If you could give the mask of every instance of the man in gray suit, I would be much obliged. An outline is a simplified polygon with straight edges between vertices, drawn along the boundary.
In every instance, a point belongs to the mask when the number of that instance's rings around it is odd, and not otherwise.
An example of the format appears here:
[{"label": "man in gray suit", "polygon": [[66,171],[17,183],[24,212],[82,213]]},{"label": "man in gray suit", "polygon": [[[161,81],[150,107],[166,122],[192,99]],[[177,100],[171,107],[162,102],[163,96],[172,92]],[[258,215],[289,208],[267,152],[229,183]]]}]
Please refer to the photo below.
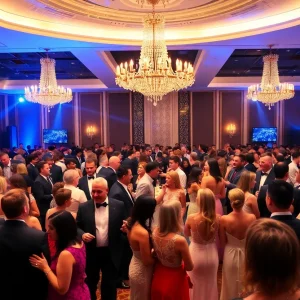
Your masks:
[{"label": "man in gray suit", "polygon": [[154,198],[155,194],[153,182],[155,181],[158,176],[159,172],[159,168],[157,163],[155,162],[149,162],[146,166],[146,174],[139,180],[136,191],[136,198],[140,197],[138,196],[145,195],[150,196]]}]

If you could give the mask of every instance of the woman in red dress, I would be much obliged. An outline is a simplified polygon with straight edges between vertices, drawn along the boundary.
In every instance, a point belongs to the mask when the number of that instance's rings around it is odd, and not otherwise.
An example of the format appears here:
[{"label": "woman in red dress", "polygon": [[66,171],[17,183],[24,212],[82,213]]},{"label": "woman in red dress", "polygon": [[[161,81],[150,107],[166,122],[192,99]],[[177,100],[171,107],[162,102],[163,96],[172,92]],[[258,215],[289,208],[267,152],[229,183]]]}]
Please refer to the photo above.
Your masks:
[{"label": "woman in red dress", "polygon": [[188,245],[185,238],[179,234],[182,230],[181,205],[178,200],[170,200],[161,206],[159,217],[159,227],[153,231],[153,242],[158,261],[155,266],[151,290],[151,300],[189,300],[189,281],[186,271],[191,271],[193,268],[193,263],[189,251]]}]

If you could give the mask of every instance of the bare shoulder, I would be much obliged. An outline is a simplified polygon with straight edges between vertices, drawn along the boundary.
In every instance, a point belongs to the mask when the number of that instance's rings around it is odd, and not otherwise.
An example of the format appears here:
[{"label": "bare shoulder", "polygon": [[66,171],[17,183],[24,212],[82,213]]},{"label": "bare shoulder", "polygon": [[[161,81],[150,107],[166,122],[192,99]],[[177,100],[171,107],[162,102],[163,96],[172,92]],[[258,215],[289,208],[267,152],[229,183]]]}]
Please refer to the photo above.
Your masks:
[{"label": "bare shoulder", "polygon": [[186,240],[183,236],[179,235],[176,236],[175,245],[178,246],[180,248],[185,246],[186,244],[187,246],[187,242]]}]

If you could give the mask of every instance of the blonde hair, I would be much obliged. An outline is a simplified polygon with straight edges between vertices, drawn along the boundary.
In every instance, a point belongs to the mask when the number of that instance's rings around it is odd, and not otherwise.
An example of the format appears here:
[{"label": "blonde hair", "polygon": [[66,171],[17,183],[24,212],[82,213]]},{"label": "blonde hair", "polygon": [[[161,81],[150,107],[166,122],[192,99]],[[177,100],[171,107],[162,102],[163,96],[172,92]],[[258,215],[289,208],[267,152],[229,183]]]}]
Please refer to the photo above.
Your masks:
[{"label": "blonde hair", "polygon": [[177,200],[170,200],[170,201],[163,203],[160,210],[159,215],[159,231],[160,235],[165,236],[170,233],[177,233],[182,231],[181,210],[181,203]]},{"label": "blonde hair", "polygon": [[174,182],[175,186],[175,188],[180,189],[182,189],[180,182],[179,176],[177,172],[173,171],[170,171],[166,174],[169,175]]},{"label": "blonde hair", "polygon": [[7,182],[5,177],[1,176],[0,177],[0,194],[2,194],[6,193],[7,189]]},{"label": "blonde hair", "polygon": [[147,164],[146,162],[142,161],[138,163],[138,167],[141,166],[145,169]]},{"label": "blonde hair", "polygon": [[202,216],[204,220],[205,230],[206,236],[208,236],[215,231],[216,212],[215,207],[215,196],[213,192],[209,189],[207,188],[203,188],[205,189],[199,189],[197,193],[196,201],[197,205],[198,206],[200,211],[199,212],[201,216]]},{"label": "blonde hair", "polygon": [[250,183],[256,178],[256,174],[254,172],[244,171],[243,171],[237,184],[237,188],[241,189],[244,192],[250,192]]},{"label": "blonde hair", "polygon": [[17,164],[17,172],[15,173],[20,174],[24,174],[28,175],[28,171],[26,165],[24,163],[21,163]]},{"label": "blonde hair", "polygon": [[240,209],[243,207],[245,199],[245,195],[243,191],[242,190],[238,188],[233,188],[235,189],[230,190],[228,194],[228,197],[230,201],[230,203],[233,209],[239,210]]},{"label": "blonde hair", "polygon": [[183,155],[182,151],[179,149],[177,149],[173,151],[173,155],[178,156],[179,156],[179,157]]}]

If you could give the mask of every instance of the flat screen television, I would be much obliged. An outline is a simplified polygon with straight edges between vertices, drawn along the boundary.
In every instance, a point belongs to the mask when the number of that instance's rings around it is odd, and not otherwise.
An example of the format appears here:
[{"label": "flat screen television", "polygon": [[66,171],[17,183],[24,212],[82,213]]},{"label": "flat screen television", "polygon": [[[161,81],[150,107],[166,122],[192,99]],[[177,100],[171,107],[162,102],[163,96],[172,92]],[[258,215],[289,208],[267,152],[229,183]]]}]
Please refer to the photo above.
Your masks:
[{"label": "flat screen television", "polygon": [[68,135],[67,130],[63,129],[43,129],[43,142],[46,144],[64,144],[68,142]]},{"label": "flat screen television", "polygon": [[252,142],[277,142],[277,128],[275,127],[254,127],[252,131]]}]

